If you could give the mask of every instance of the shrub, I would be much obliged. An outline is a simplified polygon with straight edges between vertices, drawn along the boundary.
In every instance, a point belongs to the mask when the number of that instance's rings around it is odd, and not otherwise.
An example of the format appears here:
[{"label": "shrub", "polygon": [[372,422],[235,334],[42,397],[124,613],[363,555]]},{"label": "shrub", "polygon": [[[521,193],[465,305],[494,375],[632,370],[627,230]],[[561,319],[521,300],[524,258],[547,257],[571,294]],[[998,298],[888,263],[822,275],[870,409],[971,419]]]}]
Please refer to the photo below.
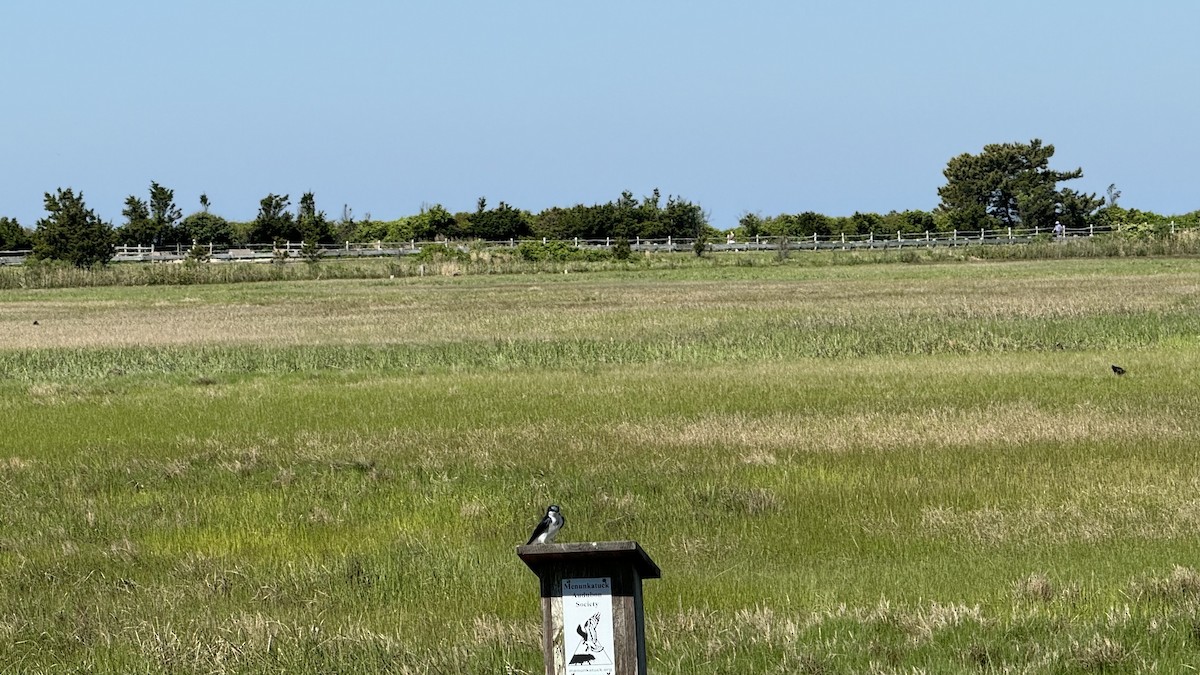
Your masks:
[{"label": "shrub", "polygon": [[623,261],[625,260],[629,260],[632,254],[631,246],[627,238],[619,238],[614,241],[611,250],[611,255],[614,259]]},{"label": "shrub", "polygon": [[469,253],[463,251],[457,248],[444,244],[430,244],[422,247],[419,253],[413,257],[416,261],[424,263],[431,262],[467,262],[471,259]]},{"label": "shrub", "polygon": [[[548,261],[555,262],[580,261],[598,261],[610,258],[614,255],[604,251],[578,248],[562,241],[548,241],[544,243],[537,241],[524,241],[517,245],[517,254],[520,259],[532,262]],[[628,248],[628,241],[624,243]]]}]

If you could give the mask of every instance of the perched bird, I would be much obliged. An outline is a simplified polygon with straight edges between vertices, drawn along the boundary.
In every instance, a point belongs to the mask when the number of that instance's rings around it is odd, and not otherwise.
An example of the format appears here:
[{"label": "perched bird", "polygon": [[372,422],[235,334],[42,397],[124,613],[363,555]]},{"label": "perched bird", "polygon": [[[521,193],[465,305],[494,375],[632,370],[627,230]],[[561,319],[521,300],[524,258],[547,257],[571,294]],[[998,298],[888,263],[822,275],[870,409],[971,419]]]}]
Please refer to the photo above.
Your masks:
[{"label": "perched bird", "polygon": [[565,518],[560,512],[560,506],[551,504],[548,508],[546,514],[536,527],[526,545],[537,543],[551,543],[559,531],[565,523]]},{"label": "perched bird", "polygon": [[1118,376],[1124,375],[1126,372],[1126,370],[1120,366],[1113,364],[1111,366],[1112,372]]},{"label": "perched bird", "polygon": [[35,326],[39,325],[39,321],[34,319],[33,324]]}]

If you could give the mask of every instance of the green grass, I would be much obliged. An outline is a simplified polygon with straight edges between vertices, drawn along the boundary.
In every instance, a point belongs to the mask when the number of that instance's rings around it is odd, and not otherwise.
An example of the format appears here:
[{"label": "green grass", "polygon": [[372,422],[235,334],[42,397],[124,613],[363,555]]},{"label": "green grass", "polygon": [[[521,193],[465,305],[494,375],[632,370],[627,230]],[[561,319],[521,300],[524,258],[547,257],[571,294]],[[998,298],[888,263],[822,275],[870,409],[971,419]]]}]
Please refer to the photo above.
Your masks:
[{"label": "green grass", "polygon": [[275,282],[254,284],[10,291],[0,298],[0,420],[0,585],[0,671],[541,673],[536,580],[513,554],[548,502],[561,503],[569,519],[562,540],[638,539],[665,575],[645,585],[651,669],[656,673],[1013,672],[1183,672],[1200,664],[1200,487],[1194,453],[1200,439],[1199,260],[1133,258],[937,265],[727,266],[546,275]]}]

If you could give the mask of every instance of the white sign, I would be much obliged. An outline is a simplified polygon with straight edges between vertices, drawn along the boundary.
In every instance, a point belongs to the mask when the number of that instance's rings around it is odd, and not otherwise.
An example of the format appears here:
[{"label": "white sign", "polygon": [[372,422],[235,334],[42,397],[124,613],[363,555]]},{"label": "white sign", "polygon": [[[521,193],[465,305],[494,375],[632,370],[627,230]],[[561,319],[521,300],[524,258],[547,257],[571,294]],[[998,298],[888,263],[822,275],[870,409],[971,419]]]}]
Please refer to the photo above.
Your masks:
[{"label": "white sign", "polygon": [[610,675],[614,669],[614,646],[611,577],[594,578],[563,578],[562,583],[564,646],[567,675]]}]

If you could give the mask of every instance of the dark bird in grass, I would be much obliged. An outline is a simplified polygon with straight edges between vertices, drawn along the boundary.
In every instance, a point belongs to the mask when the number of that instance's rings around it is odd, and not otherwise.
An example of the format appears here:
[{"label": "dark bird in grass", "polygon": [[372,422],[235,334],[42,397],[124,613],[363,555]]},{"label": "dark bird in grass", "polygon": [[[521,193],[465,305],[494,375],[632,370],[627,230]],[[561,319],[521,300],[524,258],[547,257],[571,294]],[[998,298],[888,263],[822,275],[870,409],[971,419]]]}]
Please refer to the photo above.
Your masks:
[{"label": "dark bird in grass", "polygon": [[34,320],[33,323],[34,326],[40,325],[39,324],[38,320]]},{"label": "dark bird in grass", "polygon": [[1113,364],[1111,366],[1112,372],[1118,376],[1124,375],[1126,372],[1126,370],[1120,366]]},{"label": "dark bird in grass", "polygon": [[526,545],[537,543],[542,544],[547,543],[551,543],[559,531],[565,523],[565,517],[561,515],[559,506],[551,504],[548,508],[546,514],[536,527]]}]

